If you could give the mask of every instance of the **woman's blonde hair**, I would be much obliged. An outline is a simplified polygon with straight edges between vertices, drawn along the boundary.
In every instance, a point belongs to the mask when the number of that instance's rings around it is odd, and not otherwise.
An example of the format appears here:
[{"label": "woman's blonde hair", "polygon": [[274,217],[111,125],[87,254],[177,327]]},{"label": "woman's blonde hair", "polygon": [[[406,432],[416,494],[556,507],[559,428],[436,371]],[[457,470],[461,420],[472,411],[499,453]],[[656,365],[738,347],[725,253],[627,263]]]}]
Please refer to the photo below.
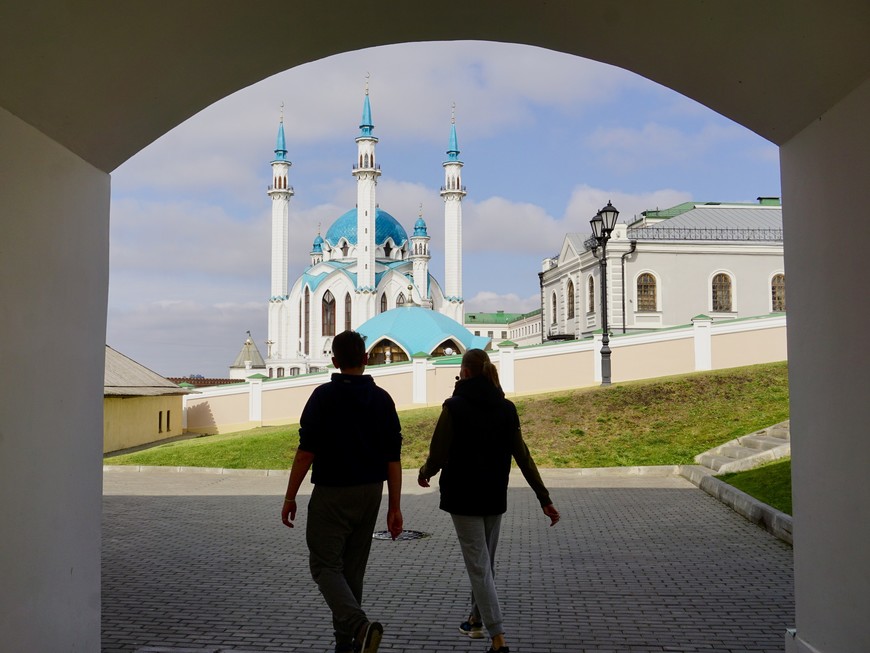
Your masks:
[{"label": "woman's blonde hair", "polygon": [[483,376],[490,380],[496,388],[500,388],[499,378],[497,368],[492,364],[488,355],[484,350],[478,349],[468,349],[462,358],[461,366],[465,368],[469,377]]}]

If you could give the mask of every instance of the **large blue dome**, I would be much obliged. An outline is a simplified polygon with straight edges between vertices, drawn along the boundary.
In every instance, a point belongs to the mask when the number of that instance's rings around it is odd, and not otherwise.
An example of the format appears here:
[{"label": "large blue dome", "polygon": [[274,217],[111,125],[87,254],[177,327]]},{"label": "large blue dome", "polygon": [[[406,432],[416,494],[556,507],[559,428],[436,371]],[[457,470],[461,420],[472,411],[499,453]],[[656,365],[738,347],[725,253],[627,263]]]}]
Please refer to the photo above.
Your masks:
[{"label": "large blue dome", "polygon": [[438,345],[449,339],[454,340],[462,349],[459,353],[471,348],[485,349],[491,338],[474,335],[462,325],[439,312],[425,308],[404,306],[392,309],[377,315],[359,326],[357,331],[365,337],[368,351],[383,338],[388,338],[401,347],[409,357],[421,352],[430,356]]},{"label": "large blue dome", "polygon": [[[388,238],[392,239],[395,246],[402,246],[408,239],[407,233],[398,221],[387,212],[377,208],[375,223],[375,246],[382,246]],[[357,209],[351,209],[338,218],[329,228],[326,233],[324,239],[331,247],[337,247],[342,238],[346,239],[351,245],[357,245]]]}]

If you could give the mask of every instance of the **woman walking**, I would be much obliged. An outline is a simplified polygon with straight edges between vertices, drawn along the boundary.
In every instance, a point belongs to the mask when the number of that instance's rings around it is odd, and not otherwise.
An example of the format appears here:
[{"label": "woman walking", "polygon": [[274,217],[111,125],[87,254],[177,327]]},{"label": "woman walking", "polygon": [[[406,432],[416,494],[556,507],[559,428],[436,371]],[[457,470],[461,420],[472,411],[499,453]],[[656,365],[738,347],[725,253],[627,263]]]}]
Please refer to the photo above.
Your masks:
[{"label": "woman walking", "polygon": [[445,401],[431,441],[429,455],[418,476],[418,485],[429,488],[429,479],[440,471],[440,508],[451,514],[472,588],[471,610],[468,619],[460,625],[460,632],[472,638],[484,638],[484,626],[492,641],[489,653],[509,653],[494,578],[494,562],[502,516],[507,508],[507,489],[512,457],[533,490],[552,526],[559,522],[559,513],[552,502],[522,436],[518,415],[514,404],[506,399],[499,383],[498,374],[485,351],[471,348],[463,356],[458,380],[451,398]]}]

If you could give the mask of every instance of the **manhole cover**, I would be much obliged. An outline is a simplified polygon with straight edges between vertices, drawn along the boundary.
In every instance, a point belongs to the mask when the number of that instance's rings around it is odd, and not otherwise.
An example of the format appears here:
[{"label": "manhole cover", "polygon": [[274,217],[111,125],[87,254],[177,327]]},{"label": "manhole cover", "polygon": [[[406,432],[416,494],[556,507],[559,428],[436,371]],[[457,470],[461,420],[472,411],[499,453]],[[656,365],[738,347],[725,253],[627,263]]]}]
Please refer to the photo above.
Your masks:
[{"label": "manhole cover", "polygon": [[[395,539],[398,541],[423,539],[429,537],[429,533],[413,530],[403,530],[399,536]],[[373,533],[373,539],[382,540],[391,540],[392,538],[389,531],[377,531]]]}]

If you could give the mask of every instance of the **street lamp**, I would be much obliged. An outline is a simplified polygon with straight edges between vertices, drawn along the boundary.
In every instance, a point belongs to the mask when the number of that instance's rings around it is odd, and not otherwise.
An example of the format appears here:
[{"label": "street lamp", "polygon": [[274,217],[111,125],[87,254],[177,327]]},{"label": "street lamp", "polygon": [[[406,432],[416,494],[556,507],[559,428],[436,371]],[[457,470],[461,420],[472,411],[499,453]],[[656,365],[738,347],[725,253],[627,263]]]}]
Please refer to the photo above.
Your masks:
[{"label": "street lamp", "polygon": [[601,255],[599,260],[601,281],[602,329],[603,334],[601,351],[602,373],[602,386],[611,385],[611,351],[609,347],[609,330],[607,318],[607,272],[606,245],[615,227],[619,213],[609,200],[608,204],[597,213],[590,222],[593,235],[601,248]]}]

